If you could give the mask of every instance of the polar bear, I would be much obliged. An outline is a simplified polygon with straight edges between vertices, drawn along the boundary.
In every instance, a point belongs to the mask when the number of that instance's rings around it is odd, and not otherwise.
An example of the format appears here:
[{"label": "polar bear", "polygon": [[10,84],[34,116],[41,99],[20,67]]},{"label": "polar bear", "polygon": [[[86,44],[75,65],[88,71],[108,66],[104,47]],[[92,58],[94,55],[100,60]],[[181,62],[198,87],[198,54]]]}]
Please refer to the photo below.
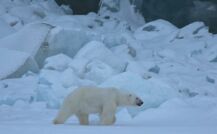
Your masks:
[{"label": "polar bear", "polygon": [[109,88],[89,87],[81,87],[76,89],[65,98],[59,112],[57,116],[52,123],[57,124],[63,124],[70,116],[75,115],[77,116],[81,125],[87,125],[89,124],[88,115],[94,113],[98,113],[100,117],[100,124],[105,125],[110,125],[114,123],[116,119],[115,115],[117,106],[140,106],[144,103],[143,102],[140,98],[135,95],[131,93],[125,92],[115,88]]}]

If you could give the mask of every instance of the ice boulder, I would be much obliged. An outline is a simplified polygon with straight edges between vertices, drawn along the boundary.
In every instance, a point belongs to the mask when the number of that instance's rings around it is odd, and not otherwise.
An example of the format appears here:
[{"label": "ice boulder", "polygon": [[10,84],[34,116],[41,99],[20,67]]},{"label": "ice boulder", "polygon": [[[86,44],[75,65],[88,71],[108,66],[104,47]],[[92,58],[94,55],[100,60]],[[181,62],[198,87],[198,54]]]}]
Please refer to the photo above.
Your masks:
[{"label": "ice boulder", "polygon": [[78,77],[71,68],[66,69],[62,74],[61,73],[60,81],[63,87],[65,88],[69,88],[73,86],[78,86],[80,82],[80,79]]},{"label": "ice boulder", "polygon": [[116,53],[115,54],[126,62],[131,61],[136,57],[137,53],[135,49],[130,46],[126,45],[127,44],[124,44],[111,48],[112,52]]},{"label": "ice boulder", "polygon": [[75,87],[80,85],[80,79],[71,68],[68,68],[61,72],[60,72],[56,70],[43,69],[40,71],[39,78],[39,83],[45,85],[49,86],[54,90],[63,90],[71,87]]},{"label": "ice boulder", "polygon": [[39,78],[39,83],[42,84],[52,86],[50,85],[56,84],[61,85],[60,79],[61,75],[61,74],[62,73],[55,70],[43,69],[40,71]]},{"label": "ice boulder", "polygon": [[61,71],[50,69],[43,69],[40,71],[38,83],[38,87],[36,91],[36,100],[46,102],[47,107],[50,108],[57,108],[60,106],[61,102],[71,91],[77,87],[82,86],[90,86],[96,85],[95,83],[89,80],[84,79],[80,79],[76,74],[72,68],[69,67],[64,70],[60,72]]},{"label": "ice boulder", "polygon": [[[49,108],[58,108],[60,105],[60,98],[57,97],[51,87],[47,85],[39,84],[37,89],[36,92],[36,101],[39,102],[44,102],[46,103],[46,107]],[[62,94],[64,91],[65,90],[62,90]]]},{"label": "ice boulder", "polygon": [[94,19],[97,17],[87,14],[89,15],[68,15],[54,16],[50,16],[47,18],[45,19],[46,23],[48,23],[57,27],[60,27],[64,29],[77,30],[82,30],[83,32],[87,32],[87,31],[92,29],[94,26]]},{"label": "ice boulder", "polygon": [[127,64],[123,61],[110,50],[107,48],[106,48],[105,44],[102,43],[97,41],[92,41],[88,43],[76,54],[75,58],[85,58],[89,60],[93,60],[96,59],[105,63],[115,69],[116,71],[121,72],[123,71],[126,65]]},{"label": "ice boulder", "polygon": [[34,4],[35,7],[40,7],[45,13],[49,15],[51,14],[60,15],[64,15],[64,11],[63,10],[56,2],[56,0],[40,0],[40,2],[36,1],[31,1],[33,2],[29,5],[31,6],[31,4]]},{"label": "ice boulder", "polygon": [[67,93],[67,88],[64,87],[72,86],[69,84],[73,83],[73,79],[72,78],[72,82],[68,83],[68,81],[65,81],[67,76],[68,77],[68,79],[71,74],[67,74],[53,70],[42,69],[40,72],[39,76],[38,87],[37,92],[36,90],[37,96],[37,101],[44,101],[47,103],[47,107],[52,108],[56,108],[58,107],[60,103],[60,99],[64,97],[68,92]]},{"label": "ice boulder", "polygon": [[23,74],[28,71],[36,72],[40,71],[39,70],[37,63],[35,61],[28,53],[16,51],[15,50],[11,50],[3,48],[0,48],[0,79],[8,78],[19,77]]},{"label": "ice boulder", "polygon": [[114,87],[129,91],[134,93],[140,96],[144,102],[143,106],[141,108],[137,108],[129,109],[129,113],[133,116],[137,115],[139,111],[145,110],[145,109],[157,107],[161,105],[164,102],[169,99],[177,96],[177,92],[168,84],[165,82],[159,79],[155,78],[147,79],[147,80],[142,78],[141,76],[130,72],[125,72],[123,73],[122,73],[112,77],[100,85],[102,87]]},{"label": "ice boulder", "polygon": [[89,37],[85,32],[81,30],[57,28],[55,28],[51,25],[46,23],[32,23],[34,24],[29,24],[17,32],[0,40],[0,47],[8,48],[9,49],[20,51],[28,53],[35,59],[39,66],[40,67],[42,67],[45,59],[50,56],[57,55],[55,54],[63,53],[69,56],[73,57],[79,50],[83,45],[89,41]]},{"label": "ice boulder", "polygon": [[[38,64],[39,63],[43,61],[39,61],[40,57],[41,54],[45,55],[47,54],[46,51],[48,48],[46,41],[46,38],[49,32],[53,27],[50,25],[42,23],[33,23],[35,24],[31,24],[27,25],[23,28],[17,32],[0,40],[0,47],[9,48],[7,49],[15,50],[27,53],[31,56],[35,58]],[[43,51],[41,52],[39,54],[39,51]]]},{"label": "ice boulder", "polygon": [[126,72],[129,72],[134,73],[138,75],[139,75],[145,79],[150,79],[152,76],[153,75],[149,72],[148,71],[143,65],[143,64],[138,61],[130,61],[130,63],[129,61],[126,69]]},{"label": "ice boulder", "polygon": [[[134,38],[133,34],[131,32],[127,32],[117,31],[119,32],[114,32],[108,33],[103,35],[103,43],[116,54],[121,56],[125,55],[125,57],[120,57],[123,59],[127,58],[128,59],[137,58],[140,54],[142,50],[143,52],[143,47],[142,47],[140,42]],[[128,56],[126,58],[126,55],[130,55]],[[130,58],[131,57],[133,58]]]},{"label": "ice boulder", "polygon": [[49,15],[51,14],[62,15],[64,14],[64,12],[61,7],[59,7],[55,1],[56,0],[40,1],[23,1],[13,0],[12,3],[9,3],[12,5],[7,12],[13,16],[15,16],[21,19],[24,25],[34,21],[38,21],[43,19]]},{"label": "ice boulder", "polygon": [[45,17],[45,14],[42,9],[39,8],[39,9],[33,6],[14,6],[16,7],[12,7],[9,11],[9,15],[10,14],[13,16],[15,16],[21,19],[24,25],[29,23],[32,22],[42,19]]},{"label": "ice boulder", "polygon": [[100,16],[106,17],[111,16],[115,18],[117,18],[129,23],[132,27],[136,27],[140,26],[145,23],[144,19],[139,12],[136,11],[134,7],[129,0],[118,1],[114,0],[102,0],[101,2],[101,6],[99,12]]},{"label": "ice boulder", "polygon": [[56,55],[54,56],[48,57],[45,61],[45,63],[44,68],[47,69],[60,71],[64,71],[67,67],[68,68],[69,65],[72,61],[73,60],[69,57],[61,53],[61,54]]},{"label": "ice boulder", "polygon": [[178,30],[177,27],[176,27],[167,21],[159,19],[160,20],[157,20],[147,23],[143,26],[137,29],[134,34],[135,38],[139,40],[150,40],[157,37],[165,35],[167,35],[174,32]]},{"label": "ice boulder", "polygon": [[61,53],[60,52],[65,54],[71,57],[73,57],[88,41],[89,43],[90,38],[87,32],[82,30],[74,28],[75,29],[70,28],[72,29],[57,27],[51,31],[51,32],[48,37],[48,45],[49,49],[48,54],[49,56],[59,54],[57,53]]},{"label": "ice boulder", "polygon": [[84,78],[87,79],[91,80],[99,84],[100,83],[104,81],[115,74],[115,73],[114,69],[109,66],[106,64],[102,62],[97,60],[92,60],[94,61],[90,61],[86,66],[85,71]]},{"label": "ice boulder", "polygon": [[70,62],[69,67],[73,69],[77,76],[81,77],[79,78],[84,78],[84,74],[86,69],[86,66],[88,63],[90,61],[84,58],[73,58],[71,64]]}]

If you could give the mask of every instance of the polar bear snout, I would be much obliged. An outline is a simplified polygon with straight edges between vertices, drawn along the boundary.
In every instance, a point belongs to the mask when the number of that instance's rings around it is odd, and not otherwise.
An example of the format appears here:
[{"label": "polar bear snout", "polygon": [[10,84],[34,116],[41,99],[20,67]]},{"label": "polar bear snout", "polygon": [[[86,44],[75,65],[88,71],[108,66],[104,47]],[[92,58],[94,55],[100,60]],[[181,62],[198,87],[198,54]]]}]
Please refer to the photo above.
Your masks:
[{"label": "polar bear snout", "polygon": [[139,98],[136,98],[136,105],[139,106],[143,105],[143,101]]}]

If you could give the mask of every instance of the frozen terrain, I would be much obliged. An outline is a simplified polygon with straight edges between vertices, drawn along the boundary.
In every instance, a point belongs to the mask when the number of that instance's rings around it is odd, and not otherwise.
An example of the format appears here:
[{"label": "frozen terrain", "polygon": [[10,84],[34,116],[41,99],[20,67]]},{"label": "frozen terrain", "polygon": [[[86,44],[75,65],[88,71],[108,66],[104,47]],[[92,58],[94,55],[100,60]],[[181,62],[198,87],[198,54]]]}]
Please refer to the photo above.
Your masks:
[{"label": "frozen terrain", "polygon": [[[112,0],[105,1],[102,6],[99,14],[91,13],[87,15],[72,15],[72,11],[66,6],[59,6],[52,0],[2,0],[0,3],[0,133],[7,134],[11,134],[66,133],[98,133],[101,131],[104,133],[116,133],[179,134],[185,133],[194,134],[217,134],[217,35],[209,33],[208,29],[203,22],[195,22],[179,29],[170,23],[164,20],[157,20],[146,24],[139,14],[135,12],[129,2],[121,2],[121,7],[118,12],[113,13],[104,7],[113,6]],[[105,87],[115,87],[133,92],[141,97],[145,104],[140,108],[129,108],[125,109],[121,108],[117,110],[117,122],[112,126],[100,126],[96,115],[91,116],[91,126],[79,126],[76,118],[72,117],[65,125],[53,125],[52,121],[55,116],[60,105],[66,95],[78,86],[91,85]],[[123,7],[129,7],[128,11]]]}]

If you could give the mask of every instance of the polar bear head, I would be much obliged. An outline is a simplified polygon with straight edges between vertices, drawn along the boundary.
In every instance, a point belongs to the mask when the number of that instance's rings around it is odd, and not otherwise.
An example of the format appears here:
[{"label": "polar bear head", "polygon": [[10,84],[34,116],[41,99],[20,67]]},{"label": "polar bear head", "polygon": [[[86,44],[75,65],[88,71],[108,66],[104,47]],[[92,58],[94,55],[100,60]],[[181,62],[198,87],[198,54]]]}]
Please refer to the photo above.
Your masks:
[{"label": "polar bear head", "polygon": [[143,103],[143,101],[136,95],[132,93],[125,93],[121,92],[118,97],[118,105],[123,106],[141,106]]}]

